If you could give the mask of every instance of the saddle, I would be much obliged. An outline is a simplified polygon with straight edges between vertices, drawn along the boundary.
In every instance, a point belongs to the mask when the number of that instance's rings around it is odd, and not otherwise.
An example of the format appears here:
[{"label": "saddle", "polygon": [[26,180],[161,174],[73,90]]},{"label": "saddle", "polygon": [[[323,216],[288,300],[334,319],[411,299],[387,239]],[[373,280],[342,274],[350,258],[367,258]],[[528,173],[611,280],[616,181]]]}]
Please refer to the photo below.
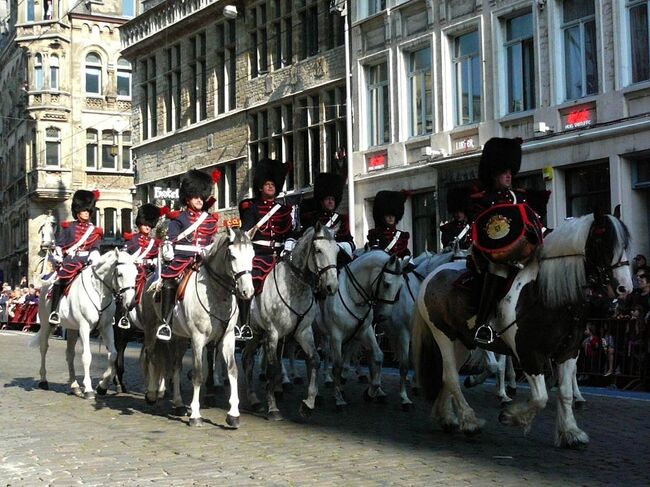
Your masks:
[{"label": "saddle", "polygon": [[184,298],[185,291],[188,283],[191,277],[194,273],[198,271],[198,264],[195,263],[187,267],[185,271],[181,277],[178,288],[176,297],[178,301],[182,301]]}]

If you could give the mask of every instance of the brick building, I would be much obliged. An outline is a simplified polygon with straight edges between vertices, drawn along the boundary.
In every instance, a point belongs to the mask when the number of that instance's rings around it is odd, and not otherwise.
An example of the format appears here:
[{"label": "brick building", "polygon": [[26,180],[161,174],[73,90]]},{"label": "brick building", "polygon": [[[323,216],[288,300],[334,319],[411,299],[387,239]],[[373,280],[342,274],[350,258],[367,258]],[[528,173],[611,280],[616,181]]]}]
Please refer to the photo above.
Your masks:
[{"label": "brick building", "polygon": [[132,62],[134,77],[134,156],[137,160],[137,203],[175,204],[180,177],[189,169],[221,170],[222,178],[218,188],[216,209],[224,220],[238,215],[237,204],[243,198],[252,196],[250,169],[260,158],[269,157],[293,163],[284,191],[293,202],[309,196],[314,175],[322,170],[338,170],[344,162],[340,157],[345,147],[345,99],[343,19],[329,10],[329,2],[321,0],[285,1],[193,1],[143,2],[144,12],[121,28],[124,55]]}]

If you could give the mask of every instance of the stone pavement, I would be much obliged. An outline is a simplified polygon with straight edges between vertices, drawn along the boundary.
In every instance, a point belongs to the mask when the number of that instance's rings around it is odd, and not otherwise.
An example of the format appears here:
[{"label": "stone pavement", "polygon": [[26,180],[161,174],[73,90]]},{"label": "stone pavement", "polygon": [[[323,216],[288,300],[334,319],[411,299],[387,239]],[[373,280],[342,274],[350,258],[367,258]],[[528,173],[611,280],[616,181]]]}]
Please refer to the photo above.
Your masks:
[{"label": "stone pavement", "polygon": [[[520,430],[503,426],[497,423],[498,402],[488,384],[466,392],[468,400],[487,421],[482,434],[473,438],[444,433],[429,420],[430,405],[417,397],[415,410],[408,413],[399,410],[396,375],[388,375],[384,380],[389,397],[388,404],[367,404],[362,399],[363,385],[347,383],[348,410],[336,413],[330,390],[323,389],[324,403],[307,421],[298,416],[298,407],[306,387],[297,385],[279,404],[287,420],[275,423],[243,410],[240,430],[223,429],[227,407],[226,398],[217,398],[218,407],[202,409],[205,421],[203,428],[189,428],[187,418],[172,417],[169,402],[149,407],[143,402],[137,345],[127,348],[128,382],[134,391],[120,395],[111,390],[106,397],[88,401],[69,395],[63,341],[51,338],[48,358],[50,391],[38,390],[39,350],[26,348],[30,335],[17,332],[0,332],[0,485],[264,485],[523,485],[650,485],[650,402],[648,398],[632,399],[587,395],[588,407],[577,415],[580,426],[588,432],[592,443],[584,450],[571,451],[555,449],[552,437],[555,409],[555,393],[527,436]],[[95,386],[107,359],[96,341],[93,345],[93,377]],[[190,385],[184,376],[184,396],[189,403]],[[528,391],[519,389],[519,400],[525,400]],[[78,375],[82,369],[78,344]]]}]

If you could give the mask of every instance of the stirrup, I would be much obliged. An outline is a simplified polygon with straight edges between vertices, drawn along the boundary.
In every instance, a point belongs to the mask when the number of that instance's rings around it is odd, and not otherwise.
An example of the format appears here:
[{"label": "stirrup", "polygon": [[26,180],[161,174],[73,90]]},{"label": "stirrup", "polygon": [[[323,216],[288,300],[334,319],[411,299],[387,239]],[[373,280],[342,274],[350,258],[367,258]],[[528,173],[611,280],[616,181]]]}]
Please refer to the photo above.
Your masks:
[{"label": "stirrup", "polygon": [[118,328],[125,329],[130,329],[130,322],[126,316],[122,316],[118,321],[117,324]]},{"label": "stirrup", "polygon": [[171,340],[172,335],[172,331],[170,327],[170,326],[165,323],[164,323],[158,327],[156,334],[156,338],[162,341],[167,341]]},{"label": "stirrup", "polygon": [[60,319],[59,315],[57,311],[52,311],[49,316],[48,319],[50,325],[54,325],[55,326],[60,324]]},{"label": "stirrup", "polygon": [[240,327],[235,325],[234,331],[236,340],[242,340],[247,341],[253,339],[253,333],[252,328],[247,324],[245,324]]},{"label": "stirrup", "polygon": [[495,332],[489,324],[483,324],[476,330],[475,337],[475,341],[481,344],[490,344],[494,342],[495,338]]}]

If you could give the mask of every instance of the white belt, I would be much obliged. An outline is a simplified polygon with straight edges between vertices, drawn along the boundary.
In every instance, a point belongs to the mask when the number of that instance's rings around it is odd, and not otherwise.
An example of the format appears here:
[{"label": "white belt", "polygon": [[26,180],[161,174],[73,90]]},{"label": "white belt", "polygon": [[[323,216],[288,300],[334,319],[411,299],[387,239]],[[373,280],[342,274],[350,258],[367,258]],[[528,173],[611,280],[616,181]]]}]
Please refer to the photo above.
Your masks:
[{"label": "white belt", "polygon": [[154,258],[149,258],[147,259],[143,259],[139,262],[142,264],[147,265],[152,265],[156,263],[156,259]]},{"label": "white belt", "polygon": [[255,245],[257,245],[271,248],[272,247],[278,248],[284,246],[284,243],[265,240],[256,240],[252,242]]},{"label": "white belt", "polygon": [[88,251],[76,251],[70,255],[80,257],[85,257],[89,255],[90,252]]},{"label": "white belt", "polygon": [[199,253],[202,249],[202,247],[194,245],[190,245],[176,244],[174,247],[175,250],[181,251],[194,252]]}]

